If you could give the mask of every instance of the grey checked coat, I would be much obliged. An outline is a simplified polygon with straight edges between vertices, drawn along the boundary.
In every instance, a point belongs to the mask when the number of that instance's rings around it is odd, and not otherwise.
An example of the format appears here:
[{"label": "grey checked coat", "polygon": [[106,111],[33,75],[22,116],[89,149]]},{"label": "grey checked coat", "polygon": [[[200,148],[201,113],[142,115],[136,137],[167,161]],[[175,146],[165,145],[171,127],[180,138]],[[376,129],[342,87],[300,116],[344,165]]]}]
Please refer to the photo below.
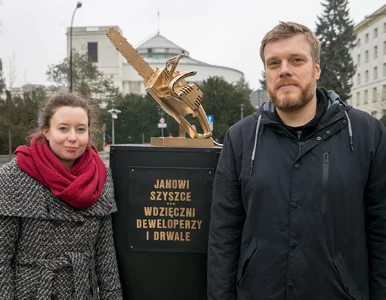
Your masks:
[{"label": "grey checked coat", "polygon": [[111,215],[116,209],[111,176],[108,176],[102,195],[92,207],[83,210],[72,208],[52,194],[47,188],[18,168],[15,159],[0,169],[0,299],[5,300],[46,300],[50,299],[67,300],[89,300],[93,299],[108,300],[122,299],[112,232]]}]

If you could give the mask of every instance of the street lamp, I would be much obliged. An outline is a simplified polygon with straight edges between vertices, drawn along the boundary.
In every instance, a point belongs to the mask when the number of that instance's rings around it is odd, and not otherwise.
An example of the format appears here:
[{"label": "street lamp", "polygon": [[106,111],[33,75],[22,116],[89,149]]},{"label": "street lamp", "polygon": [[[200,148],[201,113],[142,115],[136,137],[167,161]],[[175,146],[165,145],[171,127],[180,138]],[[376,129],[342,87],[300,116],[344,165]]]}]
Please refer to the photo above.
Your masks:
[{"label": "street lamp", "polygon": [[240,104],[240,119],[241,121],[244,117],[244,104]]},{"label": "street lamp", "polygon": [[118,118],[118,113],[121,113],[121,111],[114,108],[107,111],[111,114],[112,118],[112,143],[114,146],[115,142],[115,133],[114,124],[114,120]]},{"label": "street lamp", "polygon": [[72,59],[73,61],[72,52],[73,52],[72,45],[72,33],[74,16],[77,9],[82,7],[82,4],[79,0],[79,3],[78,1],[76,7],[74,10],[71,21],[70,32],[70,86],[69,90],[72,94],[73,88],[73,74]]}]

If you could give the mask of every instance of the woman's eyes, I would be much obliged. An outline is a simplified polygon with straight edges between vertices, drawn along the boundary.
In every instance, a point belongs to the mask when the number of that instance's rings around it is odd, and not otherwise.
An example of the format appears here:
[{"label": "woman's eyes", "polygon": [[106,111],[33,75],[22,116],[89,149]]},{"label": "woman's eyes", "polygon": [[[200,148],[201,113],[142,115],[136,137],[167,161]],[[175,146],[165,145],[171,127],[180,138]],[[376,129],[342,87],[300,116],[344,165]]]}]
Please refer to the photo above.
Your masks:
[{"label": "woman's eyes", "polygon": [[[82,132],[80,133],[86,132],[86,128],[80,127],[76,129],[77,131],[78,132]],[[59,127],[59,130],[63,132],[67,132],[69,129],[66,127]]]}]

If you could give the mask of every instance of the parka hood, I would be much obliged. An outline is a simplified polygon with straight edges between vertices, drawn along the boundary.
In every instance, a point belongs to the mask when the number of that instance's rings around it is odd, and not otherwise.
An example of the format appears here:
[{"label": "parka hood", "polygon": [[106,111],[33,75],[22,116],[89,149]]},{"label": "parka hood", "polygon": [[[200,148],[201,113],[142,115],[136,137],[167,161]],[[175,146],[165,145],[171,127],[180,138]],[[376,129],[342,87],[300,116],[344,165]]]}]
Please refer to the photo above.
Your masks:
[{"label": "parka hood", "polygon": [[[353,135],[351,121],[347,113],[347,112],[353,107],[342,101],[339,95],[335,91],[331,90],[327,90],[324,88],[317,88],[316,95],[323,93],[326,97],[328,102],[327,111],[325,114],[326,116],[331,114],[336,116],[336,113],[343,114],[347,121],[348,126],[347,126],[349,138],[350,148],[352,152],[354,152]],[[267,123],[276,123],[272,118],[275,109],[271,99],[262,105],[260,109],[253,114],[257,118],[257,122],[255,131],[254,146],[253,148],[250,166],[250,175],[252,175],[254,162],[256,154],[257,144],[259,137],[260,128],[262,125],[263,116],[267,119]],[[332,117],[328,116],[328,120]],[[323,115],[322,119],[325,117]]]}]

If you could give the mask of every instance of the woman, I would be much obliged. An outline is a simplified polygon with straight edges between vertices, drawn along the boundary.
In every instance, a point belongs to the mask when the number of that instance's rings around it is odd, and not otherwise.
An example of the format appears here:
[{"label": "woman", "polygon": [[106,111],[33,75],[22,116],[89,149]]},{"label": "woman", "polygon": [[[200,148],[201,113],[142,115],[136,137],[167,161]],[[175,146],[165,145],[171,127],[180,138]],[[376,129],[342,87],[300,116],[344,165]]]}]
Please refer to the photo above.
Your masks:
[{"label": "woman", "polygon": [[29,146],[19,146],[16,151],[16,159],[3,166],[0,171],[0,299],[39,299],[72,299],[76,300],[93,299],[122,299],[111,225],[111,213],[116,211],[111,177],[95,148],[90,142],[90,134],[93,130],[96,119],[95,109],[83,99],[71,93],[61,93],[48,100],[42,111],[42,123],[39,132],[33,136]]}]

